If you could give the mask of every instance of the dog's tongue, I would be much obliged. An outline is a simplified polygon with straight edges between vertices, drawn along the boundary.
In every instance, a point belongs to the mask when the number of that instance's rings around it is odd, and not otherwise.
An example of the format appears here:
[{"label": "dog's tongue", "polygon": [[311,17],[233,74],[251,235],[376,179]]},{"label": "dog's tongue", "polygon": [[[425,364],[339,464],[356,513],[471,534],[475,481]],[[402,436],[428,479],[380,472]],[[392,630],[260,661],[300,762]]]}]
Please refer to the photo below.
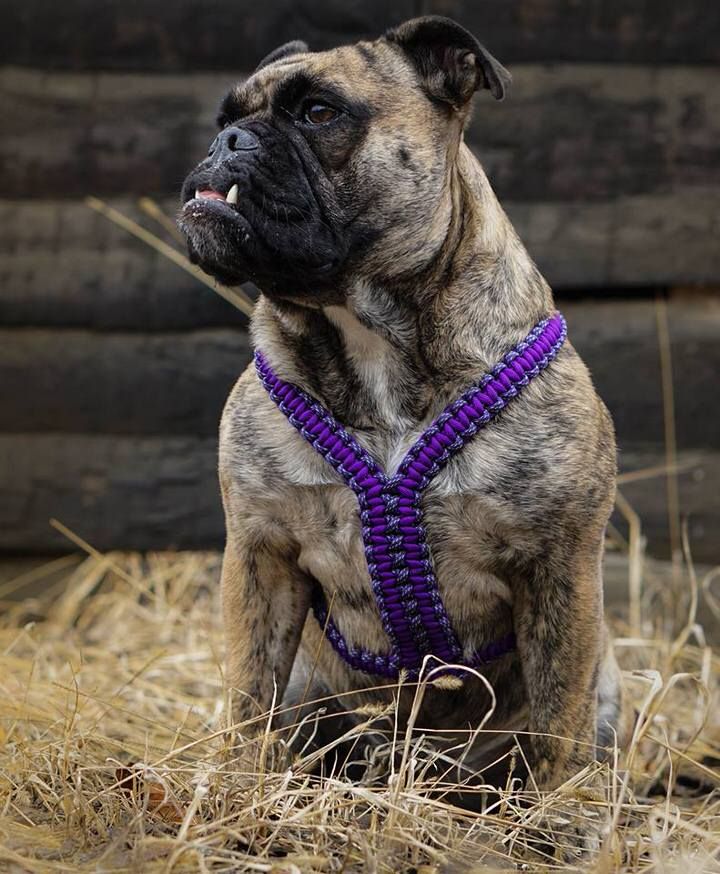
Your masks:
[{"label": "dog's tongue", "polygon": [[196,192],[196,197],[207,199],[225,200],[225,196],[213,190],[209,189],[201,190]]}]

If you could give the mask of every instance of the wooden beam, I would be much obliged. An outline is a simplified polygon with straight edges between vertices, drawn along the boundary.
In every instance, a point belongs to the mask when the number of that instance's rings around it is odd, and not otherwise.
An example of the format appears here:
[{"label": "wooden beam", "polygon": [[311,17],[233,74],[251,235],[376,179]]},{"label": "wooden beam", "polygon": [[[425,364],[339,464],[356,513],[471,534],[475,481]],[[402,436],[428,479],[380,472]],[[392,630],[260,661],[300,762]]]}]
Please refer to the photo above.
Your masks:
[{"label": "wooden beam", "polygon": [[145,0],[141,5],[115,0],[93,3],[91,16],[86,1],[58,3],[54,0],[1,0],[3,35],[0,54],[9,63],[34,66],[40,56],[48,69],[127,69],[171,71],[234,68],[251,69],[266,53],[287,40],[305,38],[316,51],[363,38],[377,38],[387,27],[414,16],[430,12],[454,17],[478,35],[504,62],[543,62],[555,60],[648,63],[711,63],[720,60],[718,41],[709,37],[720,29],[717,4],[709,0],[687,0],[682,4],[636,0],[584,0],[486,0],[481,4],[467,0],[396,0],[391,4],[377,0],[271,0],[260,5],[249,0],[228,3],[215,0]]},{"label": "wooden beam", "polygon": [[[178,332],[104,331],[78,329],[0,328],[0,423],[3,430],[133,434],[215,435],[226,395],[252,356],[246,330],[220,328]],[[652,301],[602,300],[559,303],[569,322],[570,338],[590,369],[595,385],[613,414],[621,446],[641,444],[662,448],[664,441],[662,377],[654,305]],[[668,323],[673,364],[678,446],[687,451],[720,447],[720,414],[711,403],[720,369],[720,301],[711,297],[698,300],[671,300],[668,306]]]},{"label": "wooden beam", "polygon": [[[720,190],[720,67],[676,67],[583,65],[520,65],[514,68],[514,84],[508,98],[500,105],[485,94],[478,96],[475,115],[467,136],[483,161],[500,198],[523,202],[603,202],[623,196],[661,196],[687,188]],[[41,69],[5,68],[0,77],[0,104],[4,133],[0,143],[0,188],[8,198],[51,198],[122,195],[176,197],[183,177],[204,156],[215,133],[214,118],[219,99],[241,75],[233,70],[222,74],[56,74],[49,76]]]},{"label": "wooden beam", "polygon": [[[173,330],[211,326],[242,326],[248,324],[245,316],[171,262],[88,208],[81,201],[0,201],[0,315],[3,325],[44,325],[114,329]],[[125,214],[142,223],[144,215],[134,200],[112,201]],[[174,199],[163,201],[163,211],[173,216],[177,203]]]},{"label": "wooden beam", "polygon": [[220,548],[224,539],[222,514],[216,468],[216,439],[179,437],[148,438],[76,435],[0,435],[0,476],[3,482],[3,500],[0,504],[0,551],[38,553],[68,550],[68,543],[57,530],[50,527],[50,518],[56,518],[101,550],[123,546],[130,548]]},{"label": "wooden beam", "polygon": [[[108,435],[0,434],[0,480],[3,484],[3,500],[0,504],[0,551],[44,554],[68,550],[67,541],[48,523],[55,517],[98,549],[219,548],[224,543],[224,530],[216,468],[216,438],[160,437],[136,437]],[[710,449],[679,478],[681,510],[689,515],[690,538],[695,561],[718,562],[717,531],[720,525],[720,453]],[[650,554],[664,557],[669,549],[663,479],[626,483],[623,492],[640,517]],[[623,457],[628,470],[658,465],[664,459],[661,451],[637,449]]]},{"label": "wooden beam", "polygon": [[233,384],[252,358],[247,330],[213,329],[180,333],[96,332],[81,330],[27,329],[0,330],[0,394],[3,398],[0,425],[3,431],[44,431],[85,433],[195,435],[207,436],[216,435],[222,408]]},{"label": "wooden beam", "polygon": [[[5,325],[62,325],[78,327],[137,328],[149,330],[244,324],[246,318],[171,263],[75,201],[8,201],[0,201],[0,318]],[[612,203],[522,203],[504,200],[504,205],[525,244],[554,289],[585,287],[601,290],[614,286],[720,284],[720,248],[716,243],[716,229],[720,220],[720,187],[717,193],[689,188],[669,194],[620,198]],[[142,221],[142,215],[128,199],[111,201],[123,211]],[[164,200],[163,208],[172,214],[173,200]]]}]

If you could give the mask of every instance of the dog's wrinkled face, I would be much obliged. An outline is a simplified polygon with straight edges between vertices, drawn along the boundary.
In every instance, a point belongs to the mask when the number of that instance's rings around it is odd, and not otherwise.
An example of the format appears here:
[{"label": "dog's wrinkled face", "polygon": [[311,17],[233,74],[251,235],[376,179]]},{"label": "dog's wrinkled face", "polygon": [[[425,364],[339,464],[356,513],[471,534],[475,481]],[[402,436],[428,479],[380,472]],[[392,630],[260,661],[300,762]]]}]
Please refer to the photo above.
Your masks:
[{"label": "dog's wrinkled face", "polygon": [[222,103],[218,121],[220,130],[206,158],[190,173],[183,186],[180,226],[187,237],[191,259],[227,285],[252,279],[266,294],[314,303],[338,302],[349,277],[373,280],[381,272],[395,276],[420,268],[433,254],[447,230],[450,205],[443,203],[449,166],[454,157],[471,96],[478,87],[488,87],[496,97],[502,97],[508,74],[469,33],[448,20],[431,17],[409,22],[379,40],[312,54],[303,43],[292,43],[271,54],[248,80],[231,90]]}]

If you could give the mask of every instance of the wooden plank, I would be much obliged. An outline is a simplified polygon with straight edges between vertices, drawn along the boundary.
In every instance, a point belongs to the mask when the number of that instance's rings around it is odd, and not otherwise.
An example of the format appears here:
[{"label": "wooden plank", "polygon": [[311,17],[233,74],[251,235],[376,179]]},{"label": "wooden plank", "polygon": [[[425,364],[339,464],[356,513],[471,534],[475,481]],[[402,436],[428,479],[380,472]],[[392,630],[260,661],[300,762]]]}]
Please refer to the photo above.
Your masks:
[{"label": "wooden plank", "polygon": [[304,38],[316,51],[361,38],[375,38],[387,27],[418,14],[431,12],[454,17],[476,33],[503,61],[518,62],[558,60],[585,61],[708,63],[720,60],[718,41],[707,37],[720,29],[718,6],[711,0],[687,0],[684,4],[650,3],[645,0],[488,0],[479,5],[468,0],[396,0],[393,4],[372,0],[302,0],[266,2],[261,5],[244,0],[229,3],[218,0],[146,0],[141,4],[112,0],[58,3],[51,0],[3,0],[0,5],[4,27],[0,55],[13,64],[35,65],[39,56],[48,69],[139,69],[169,71],[193,69],[252,68],[263,55],[286,40]]},{"label": "wooden plank", "polygon": [[[550,68],[523,64],[513,69],[515,82],[511,96],[502,104],[480,99],[467,137],[485,164],[500,198],[520,202],[604,202],[624,196],[664,196],[684,189],[703,190],[712,195],[720,191],[720,68],[561,65]],[[48,75],[37,69],[6,68],[0,80],[0,109],[5,123],[0,148],[0,188],[8,198],[51,198],[145,194],[176,197],[183,175],[203,156],[214,133],[214,115],[220,97],[237,76],[231,73],[209,75],[67,74]]]},{"label": "wooden plank", "polygon": [[216,438],[147,438],[50,434],[30,435],[0,435],[0,478],[3,483],[3,500],[0,504],[0,550],[39,554],[69,549],[68,541],[48,524],[54,516],[98,549],[123,548],[135,549],[220,547],[225,539],[216,468]]},{"label": "wooden plank", "polygon": [[[227,394],[250,358],[249,338],[245,330],[215,329],[170,333],[106,332],[82,330],[0,329],[0,430],[20,432],[45,431],[84,433],[214,435]],[[613,415],[620,445],[663,446],[663,407],[654,302],[613,300],[603,301],[562,301],[560,305],[568,320],[571,340],[587,363],[597,387]],[[720,412],[707,402],[714,395],[720,364],[720,298],[710,297],[670,301],[668,313],[674,371],[678,446],[689,450],[720,447]]]},{"label": "wooden plank", "polygon": [[666,194],[617,197],[612,203],[520,203],[506,200],[503,204],[529,251],[552,286],[558,288],[631,286],[716,285],[720,279],[720,248],[717,244],[717,228],[720,221],[720,187],[686,187]]},{"label": "wooden plank", "polygon": [[236,77],[230,73],[224,75],[146,76],[135,74],[49,74],[37,69],[4,68],[0,80],[0,110],[8,121],[0,147],[0,189],[9,197],[38,198],[118,194],[151,194],[160,192],[177,196],[181,182],[188,171],[207,151],[219,99]]},{"label": "wooden plank", "polygon": [[[216,326],[245,326],[248,320],[236,309],[192,277],[103,217],[76,201],[0,201],[0,323],[7,325],[44,325],[117,329],[170,330]],[[112,201],[121,211],[162,234],[138,209],[135,200]],[[178,204],[174,198],[163,203],[166,213],[173,216]]]},{"label": "wooden plank", "polygon": [[[642,445],[661,447],[664,443],[664,418],[655,305],[653,301],[607,300],[559,301],[560,306],[568,321],[570,339],[589,368],[596,387],[614,418],[620,448]],[[720,334],[720,298],[710,295],[693,299],[673,299],[667,304],[674,382],[677,439],[679,447],[685,450],[717,448],[720,444],[720,410],[707,403],[714,394],[720,365],[717,338]]]},{"label": "wooden plank", "polygon": [[[55,517],[99,549],[219,548],[225,539],[216,470],[216,442],[214,438],[150,437],[143,438],[96,435],[21,434],[0,436],[0,480],[3,484],[3,500],[0,504],[0,551],[45,554],[69,550],[67,541],[49,525],[49,518]],[[720,451],[706,450],[698,463],[697,454],[680,454],[680,463],[694,464],[680,475],[681,510],[690,515],[690,535],[696,561],[712,563],[720,560],[717,533],[720,522]],[[655,478],[624,486],[625,493],[642,519],[650,553],[662,557],[669,554],[663,478]],[[636,450],[621,457],[625,469],[642,469],[663,463],[664,457],[655,450]]]},{"label": "wooden plank", "polygon": [[605,201],[620,196],[661,195],[687,187],[720,188],[720,68],[677,68],[584,65],[522,66],[513,69],[513,85],[507,99],[500,105],[478,100],[468,135],[501,198],[528,201]]},{"label": "wooden plank", "polygon": [[40,431],[129,434],[216,435],[223,405],[232,387],[252,356],[247,331],[216,329],[175,334],[103,333],[73,330],[0,329],[0,395],[3,399],[0,417],[1,431]]},{"label": "wooden plank", "polygon": [[[169,262],[77,201],[0,201],[0,323],[7,325],[61,326],[111,329],[172,330],[218,326],[245,326],[245,316]],[[622,198],[613,203],[503,203],[520,235],[551,285],[557,290],[593,287],[600,296],[610,286],[658,286],[720,283],[720,248],[717,244],[717,228],[720,223],[720,193],[687,189],[673,194]],[[127,200],[112,201],[118,208],[147,222]],[[171,215],[176,202],[170,199],[163,204]]]},{"label": "wooden plank", "polygon": [[720,7],[712,0],[692,0],[683,4],[637,0],[505,0],[485,0],[482,4],[470,0],[428,0],[422,4],[425,11],[454,17],[483,40],[500,59],[515,62],[545,62],[549,61],[643,63],[712,63],[720,58],[719,45],[708,46],[707,33],[720,29]]}]

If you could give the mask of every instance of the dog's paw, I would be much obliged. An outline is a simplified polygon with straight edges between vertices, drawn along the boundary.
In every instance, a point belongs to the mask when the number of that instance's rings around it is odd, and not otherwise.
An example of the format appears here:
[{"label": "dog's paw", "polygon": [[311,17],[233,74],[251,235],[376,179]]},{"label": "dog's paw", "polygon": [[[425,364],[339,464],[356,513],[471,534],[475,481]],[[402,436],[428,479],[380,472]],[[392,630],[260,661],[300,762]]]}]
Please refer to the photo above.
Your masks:
[{"label": "dog's paw", "polygon": [[538,823],[532,834],[526,837],[526,849],[528,857],[534,862],[560,863],[566,866],[586,861],[599,852],[601,840],[600,829],[598,825],[574,821],[568,816],[553,814]]},{"label": "dog's paw", "polygon": [[585,863],[599,852],[605,827],[605,816],[600,814],[595,806],[591,806],[579,801],[567,801],[557,802],[553,800],[552,804],[539,804],[525,811],[511,830],[509,837],[514,856],[535,870],[542,864],[571,866],[575,864]]}]

